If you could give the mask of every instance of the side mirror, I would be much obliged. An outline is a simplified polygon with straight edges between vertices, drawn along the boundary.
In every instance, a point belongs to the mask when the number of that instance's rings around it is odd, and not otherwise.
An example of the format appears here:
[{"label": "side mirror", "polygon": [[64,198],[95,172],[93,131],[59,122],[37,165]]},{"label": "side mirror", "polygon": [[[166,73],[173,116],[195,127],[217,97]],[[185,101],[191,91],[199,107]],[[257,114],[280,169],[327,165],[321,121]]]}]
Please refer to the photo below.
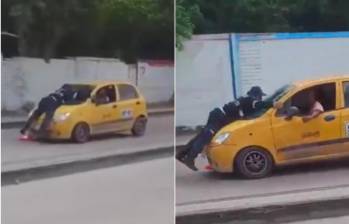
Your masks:
[{"label": "side mirror", "polygon": [[282,109],[284,105],[283,104],[282,102],[278,101],[279,102],[274,102],[273,107],[278,110]]},{"label": "side mirror", "polygon": [[92,95],[94,96],[91,96],[91,102],[95,104],[97,107],[99,105],[96,95]]},{"label": "side mirror", "polygon": [[293,118],[291,117],[298,115],[300,113],[299,108],[295,106],[292,106],[288,108],[286,112],[286,119],[289,120]]}]

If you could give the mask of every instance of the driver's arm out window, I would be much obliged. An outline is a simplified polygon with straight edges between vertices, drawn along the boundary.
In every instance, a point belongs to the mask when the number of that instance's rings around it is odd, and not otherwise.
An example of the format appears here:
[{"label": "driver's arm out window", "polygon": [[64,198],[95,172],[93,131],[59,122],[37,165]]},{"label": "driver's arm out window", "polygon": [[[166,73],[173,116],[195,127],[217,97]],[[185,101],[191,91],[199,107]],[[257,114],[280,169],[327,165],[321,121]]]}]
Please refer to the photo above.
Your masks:
[{"label": "driver's arm out window", "polygon": [[300,115],[303,116],[309,114],[310,110],[311,109],[313,105],[309,105],[308,98],[309,92],[311,91],[315,91],[317,100],[323,107],[325,111],[328,111],[335,110],[336,96],[336,87],[335,83],[325,83],[327,84],[322,84],[318,85],[299,91],[288,100],[287,100],[282,109],[278,110],[277,115],[277,116],[281,116],[286,114],[287,109],[291,106],[296,106],[300,111]]}]

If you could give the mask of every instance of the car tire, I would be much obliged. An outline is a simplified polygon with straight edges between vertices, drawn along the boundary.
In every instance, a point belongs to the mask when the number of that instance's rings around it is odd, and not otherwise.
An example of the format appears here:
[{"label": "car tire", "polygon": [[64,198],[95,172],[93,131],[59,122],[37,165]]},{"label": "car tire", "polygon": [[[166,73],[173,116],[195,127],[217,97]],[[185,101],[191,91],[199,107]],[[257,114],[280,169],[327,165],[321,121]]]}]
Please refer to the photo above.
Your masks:
[{"label": "car tire", "polygon": [[242,177],[248,179],[256,179],[265,177],[271,174],[274,165],[272,157],[266,150],[256,147],[249,147],[244,149],[240,152],[238,154],[235,161],[235,169],[238,174]]},{"label": "car tire", "polygon": [[135,121],[131,131],[134,136],[143,136],[145,132],[146,128],[147,120],[145,117],[138,117]]},{"label": "car tire", "polygon": [[84,143],[88,141],[90,137],[90,130],[89,126],[85,123],[78,123],[75,127],[73,131],[72,136],[73,141],[74,141],[78,143]]}]

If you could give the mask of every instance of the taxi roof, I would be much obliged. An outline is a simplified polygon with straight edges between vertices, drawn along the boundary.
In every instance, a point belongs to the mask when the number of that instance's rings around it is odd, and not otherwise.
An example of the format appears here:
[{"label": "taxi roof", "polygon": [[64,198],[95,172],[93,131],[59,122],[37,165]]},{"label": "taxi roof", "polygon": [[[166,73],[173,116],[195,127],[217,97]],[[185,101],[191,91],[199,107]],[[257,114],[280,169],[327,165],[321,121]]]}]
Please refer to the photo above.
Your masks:
[{"label": "taxi roof", "polygon": [[293,84],[299,87],[306,86],[310,86],[323,83],[334,81],[349,80],[349,74],[347,75],[339,75],[326,77],[317,79],[309,80],[305,80],[294,82]]},{"label": "taxi roof", "polygon": [[87,82],[79,83],[73,83],[76,84],[80,84],[93,85],[98,86],[112,84],[125,84],[132,85],[132,83],[124,81],[112,80],[100,80],[96,81]]}]

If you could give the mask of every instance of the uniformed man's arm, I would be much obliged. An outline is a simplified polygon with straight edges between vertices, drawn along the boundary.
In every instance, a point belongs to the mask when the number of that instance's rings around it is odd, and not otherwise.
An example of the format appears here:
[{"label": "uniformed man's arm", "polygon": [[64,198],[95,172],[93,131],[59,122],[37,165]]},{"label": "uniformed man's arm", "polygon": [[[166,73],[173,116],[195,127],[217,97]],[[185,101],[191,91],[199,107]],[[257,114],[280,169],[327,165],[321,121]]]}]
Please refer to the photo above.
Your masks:
[{"label": "uniformed man's arm", "polygon": [[232,101],[228,103],[223,106],[223,110],[226,115],[233,118],[239,117],[240,103],[237,99],[236,101]]},{"label": "uniformed man's arm", "polygon": [[269,101],[256,101],[254,104],[254,108],[256,109],[260,109],[269,108],[273,107],[273,102]]}]

